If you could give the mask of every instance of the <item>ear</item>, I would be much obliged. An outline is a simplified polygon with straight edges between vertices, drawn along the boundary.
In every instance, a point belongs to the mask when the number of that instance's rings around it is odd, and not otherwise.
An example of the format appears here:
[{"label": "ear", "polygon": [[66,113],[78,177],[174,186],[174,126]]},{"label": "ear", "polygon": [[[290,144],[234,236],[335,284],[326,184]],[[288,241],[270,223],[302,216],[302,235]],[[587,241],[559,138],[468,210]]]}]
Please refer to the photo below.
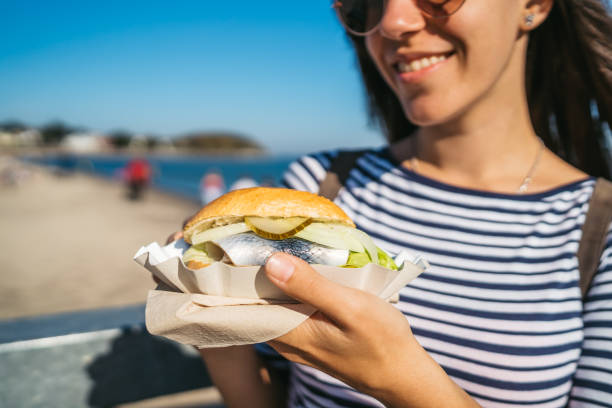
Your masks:
[{"label": "ear", "polygon": [[533,30],[545,21],[551,10],[554,4],[554,0],[523,0],[521,19],[519,23],[522,30],[526,32]]}]

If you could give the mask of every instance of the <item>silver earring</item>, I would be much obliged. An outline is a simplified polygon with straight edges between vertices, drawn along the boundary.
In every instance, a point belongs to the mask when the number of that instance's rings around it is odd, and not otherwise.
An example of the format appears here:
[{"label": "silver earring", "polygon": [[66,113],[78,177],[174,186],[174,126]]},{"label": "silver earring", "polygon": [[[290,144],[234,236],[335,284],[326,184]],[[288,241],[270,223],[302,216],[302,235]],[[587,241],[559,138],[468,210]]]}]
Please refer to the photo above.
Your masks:
[{"label": "silver earring", "polygon": [[528,26],[532,26],[534,22],[535,18],[535,16],[534,14],[530,14],[525,17],[525,24]]}]

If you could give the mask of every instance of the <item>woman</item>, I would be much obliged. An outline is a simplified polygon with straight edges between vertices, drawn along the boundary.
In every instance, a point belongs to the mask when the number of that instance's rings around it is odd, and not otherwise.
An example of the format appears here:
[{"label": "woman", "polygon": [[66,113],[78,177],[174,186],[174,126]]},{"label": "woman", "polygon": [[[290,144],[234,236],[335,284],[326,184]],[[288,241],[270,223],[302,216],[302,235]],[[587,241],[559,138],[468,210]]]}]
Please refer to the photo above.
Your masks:
[{"label": "woman", "polygon": [[[284,254],[274,255],[265,267],[270,279],[292,296],[317,307],[320,311],[297,329],[270,343],[285,358],[302,364],[291,364],[289,406],[427,406],[612,406],[612,234],[608,227],[607,244],[584,306],[580,299],[576,251],[595,176],[610,176],[604,148],[604,124],[612,120],[611,17],[600,0],[426,0],[348,1],[335,3],[357,53],[373,116],[388,135],[389,148],[369,151],[359,159],[336,201],[361,228],[377,239],[380,246],[394,252],[404,248],[425,255],[433,267],[401,291],[397,308],[367,294],[329,283],[301,261]],[[201,351],[228,406],[271,406],[274,394],[251,347]],[[292,165],[285,179],[290,187],[316,191],[335,153],[306,156]]]}]

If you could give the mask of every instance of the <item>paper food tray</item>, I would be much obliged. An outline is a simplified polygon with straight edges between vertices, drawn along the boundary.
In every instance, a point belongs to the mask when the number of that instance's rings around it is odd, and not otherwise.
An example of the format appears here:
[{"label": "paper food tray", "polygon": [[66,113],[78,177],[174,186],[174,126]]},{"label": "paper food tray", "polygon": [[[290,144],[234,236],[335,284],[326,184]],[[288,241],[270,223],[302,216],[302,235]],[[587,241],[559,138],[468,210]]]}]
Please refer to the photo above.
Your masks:
[{"label": "paper food tray", "polygon": [[[238,267],[216,262],[203,269],[191,270],[182,262],[182,255],[189,246],[183,239],[163,247],[153,243],[141,248],[134,257],[135,261],[148,270],[163,283],[157,290],[150,291],[146,307],[146,324],[149,332],[201,348],[260,343],[279,337],[299,325],[315,311],[311,306],[298,303],[286,295],[266,278],[263,267],[257,266]],[[395,260],[401,263],[400,270],[394,271],[375,264],[369,264],[361,268],[345,268],[322,265],[312,265],[314,269],[327,278],[342,285],[363,290],[385,299],[390,298],[409,282],[418,276],[428,265],[424,259],[401,252]]]}]

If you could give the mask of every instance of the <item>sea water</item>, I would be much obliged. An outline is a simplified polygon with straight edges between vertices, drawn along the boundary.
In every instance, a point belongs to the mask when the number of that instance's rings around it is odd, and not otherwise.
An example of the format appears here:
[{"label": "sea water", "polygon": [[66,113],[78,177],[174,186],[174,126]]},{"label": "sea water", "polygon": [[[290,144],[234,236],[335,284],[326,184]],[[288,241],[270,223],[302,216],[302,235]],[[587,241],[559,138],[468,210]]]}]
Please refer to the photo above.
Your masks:
[{"label": "sea water", "polygon": [[[283,174],[289,165],[297,156],[215,157],[173,156],[152,156],[145,157],[151,165],[153,171],[152,180],[152,185],[161,190],[199,201],[200,193],[200,186],[203,176],[210,172],[217,172],[223,177],[226,189],[239,178],[247,176],[255,180],[258,184],[273,185],[280,185]],[[76,171],[87,172],[107,178],[121,180],[121,171],[130,160],[131,156],[65,155],[50,155],[39,157],[24,157],[26,161],[38,164],[52,166],[65,172]]]}]

